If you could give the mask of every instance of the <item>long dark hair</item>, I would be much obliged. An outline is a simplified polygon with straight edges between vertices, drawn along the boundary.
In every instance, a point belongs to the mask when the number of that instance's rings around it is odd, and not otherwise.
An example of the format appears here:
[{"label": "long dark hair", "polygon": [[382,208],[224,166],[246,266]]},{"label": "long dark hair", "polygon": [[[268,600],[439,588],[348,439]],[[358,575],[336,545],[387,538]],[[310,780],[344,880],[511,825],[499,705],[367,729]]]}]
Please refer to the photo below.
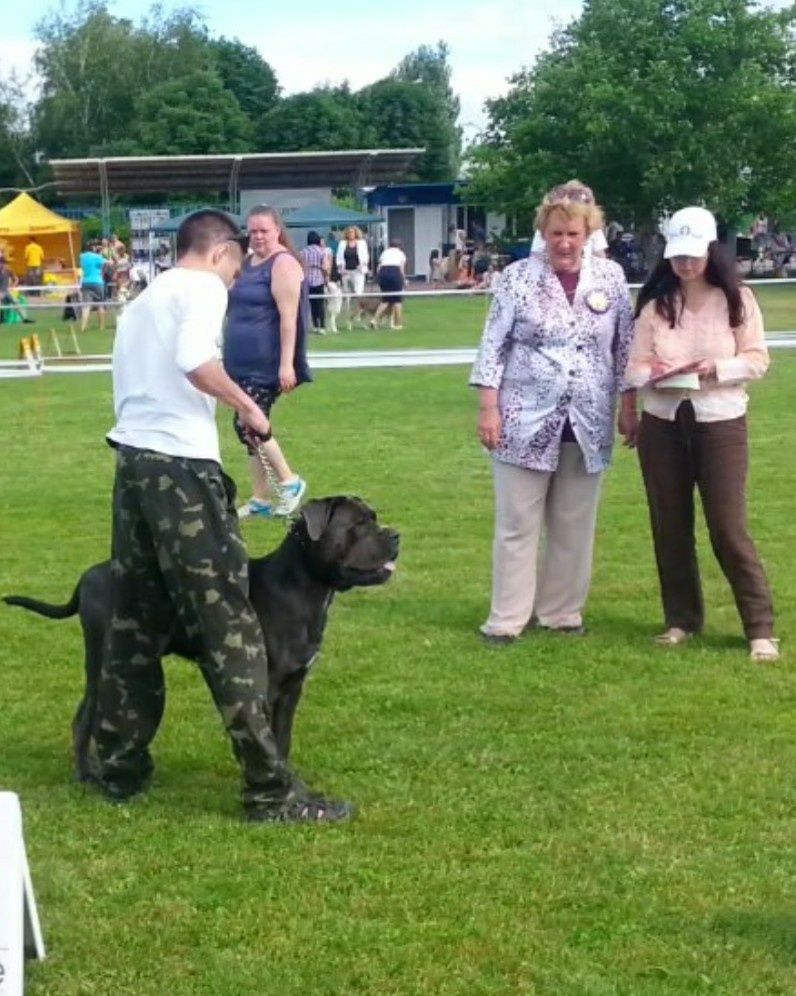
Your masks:
[{"label": "long dark hair", "polygon": [[[656,313],[674,327],[684,307],[684,302],[680,289],[680,281],[674,272],[670,260],[663,259],[657,265],[639,292],[635,310],[636,318],[649,301],[654,301]],[[709,244],[707,255],[708,259],[704,277],[707,283],[722,290],[727,301],[730,325],[734,329],[744,323],[745,316],[741,292],[741,282],[738,276],[736,264],[724,246],[714,241]]]}]

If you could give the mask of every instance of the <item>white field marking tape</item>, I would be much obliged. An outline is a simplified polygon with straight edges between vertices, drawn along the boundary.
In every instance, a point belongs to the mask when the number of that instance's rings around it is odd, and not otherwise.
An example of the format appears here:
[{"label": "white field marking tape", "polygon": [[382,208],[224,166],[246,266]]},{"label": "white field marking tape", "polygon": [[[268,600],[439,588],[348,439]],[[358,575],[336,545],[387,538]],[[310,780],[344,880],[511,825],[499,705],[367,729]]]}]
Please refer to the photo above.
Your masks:
[{"label": "white field marking tape", "polygon": [[12,289],[22,292],[31,292],[44,295],[51,294],[71,293],[80,290],[80,285],[46,284],[38,285],[17,285]]},{"label": "white field marking tape", "polygon": [[[307,354],[310,365],[314,370],[432,367],[472,364],[478,351],[474,348],[430,349],[426,350],[404,349],[388,351],[338,351]],[[108,372],[112,370],[109,356],[96,356],[94,363],[85,363],[86,357],[75,358],[66,356],[62,358],[44,358],[41,368],[33,373],[20,361],[0,361],[0,378],[28,377],[43,374],[67,374],[91,372]],[[796,349],[796,332],[783,332],[766,337],[767,347],[775,349]]]},{"label": "white field marking tape", "polygon": [[42,376],[42,369],[33,370],[25,366],[17,369],[8,369],[4,368],[0,369],[0,380],[7,379],[18,379],[38,377]]}]

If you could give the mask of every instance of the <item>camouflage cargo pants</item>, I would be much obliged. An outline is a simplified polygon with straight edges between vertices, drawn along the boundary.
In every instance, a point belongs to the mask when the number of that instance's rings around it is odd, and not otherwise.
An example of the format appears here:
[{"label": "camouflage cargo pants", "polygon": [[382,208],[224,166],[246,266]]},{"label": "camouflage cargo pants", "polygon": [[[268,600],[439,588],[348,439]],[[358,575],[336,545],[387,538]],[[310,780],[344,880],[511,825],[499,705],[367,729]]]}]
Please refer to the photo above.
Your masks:
[{"label": "camouflage cargo pants", "polygon": [[145,786],[154,768],[148,748],[162,719],[165,697],[161,658],[177,618],[196,649],[203,675],[232,742],[233,751],[242,768],[244,805],[249,808],[284,798],[291,780],[284,765],[279,761],[267,711],[267,659],[261,627],[248,598],[247,556],[234,507],[235,486],[214,461],[194,460],[121,446],[116,452],[117,464],[113,498],[112,570],[113,610],[109,651],[100,681],[95,735],[105,786],[116,795],[129,795]]}]

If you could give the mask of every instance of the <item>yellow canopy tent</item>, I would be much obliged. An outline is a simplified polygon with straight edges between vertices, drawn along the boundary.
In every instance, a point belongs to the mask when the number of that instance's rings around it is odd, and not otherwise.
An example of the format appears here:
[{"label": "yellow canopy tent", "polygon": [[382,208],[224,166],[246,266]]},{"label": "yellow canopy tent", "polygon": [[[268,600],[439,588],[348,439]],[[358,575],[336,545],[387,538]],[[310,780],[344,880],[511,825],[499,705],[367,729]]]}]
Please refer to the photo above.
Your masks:
[{"label": "yellow canopy tent", "polygon": [[78,223],[62,217],[46,208],[26,193],[20,193],[16,198],[0,210],[0,248],[13,271],[23,279],[26,272],[24,250],[30,236],[34,237],[44,250],[45,282],[57,282],[66,274],[71,277],[80,253],[80,227]]}]

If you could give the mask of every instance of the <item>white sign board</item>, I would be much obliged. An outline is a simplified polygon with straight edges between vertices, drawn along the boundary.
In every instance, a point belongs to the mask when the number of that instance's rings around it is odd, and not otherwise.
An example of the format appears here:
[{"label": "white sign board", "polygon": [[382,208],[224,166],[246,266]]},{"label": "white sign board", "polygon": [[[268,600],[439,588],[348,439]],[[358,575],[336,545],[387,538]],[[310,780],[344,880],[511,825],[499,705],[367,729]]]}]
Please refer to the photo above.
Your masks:
[{"label": "white sign board", "polygon": [[0,792],[0,996],[22,996],[24,983],[24,960],[25,956],[44,959],[45,953],[29,871],[23,836],[21,807],[16,793]]}]

